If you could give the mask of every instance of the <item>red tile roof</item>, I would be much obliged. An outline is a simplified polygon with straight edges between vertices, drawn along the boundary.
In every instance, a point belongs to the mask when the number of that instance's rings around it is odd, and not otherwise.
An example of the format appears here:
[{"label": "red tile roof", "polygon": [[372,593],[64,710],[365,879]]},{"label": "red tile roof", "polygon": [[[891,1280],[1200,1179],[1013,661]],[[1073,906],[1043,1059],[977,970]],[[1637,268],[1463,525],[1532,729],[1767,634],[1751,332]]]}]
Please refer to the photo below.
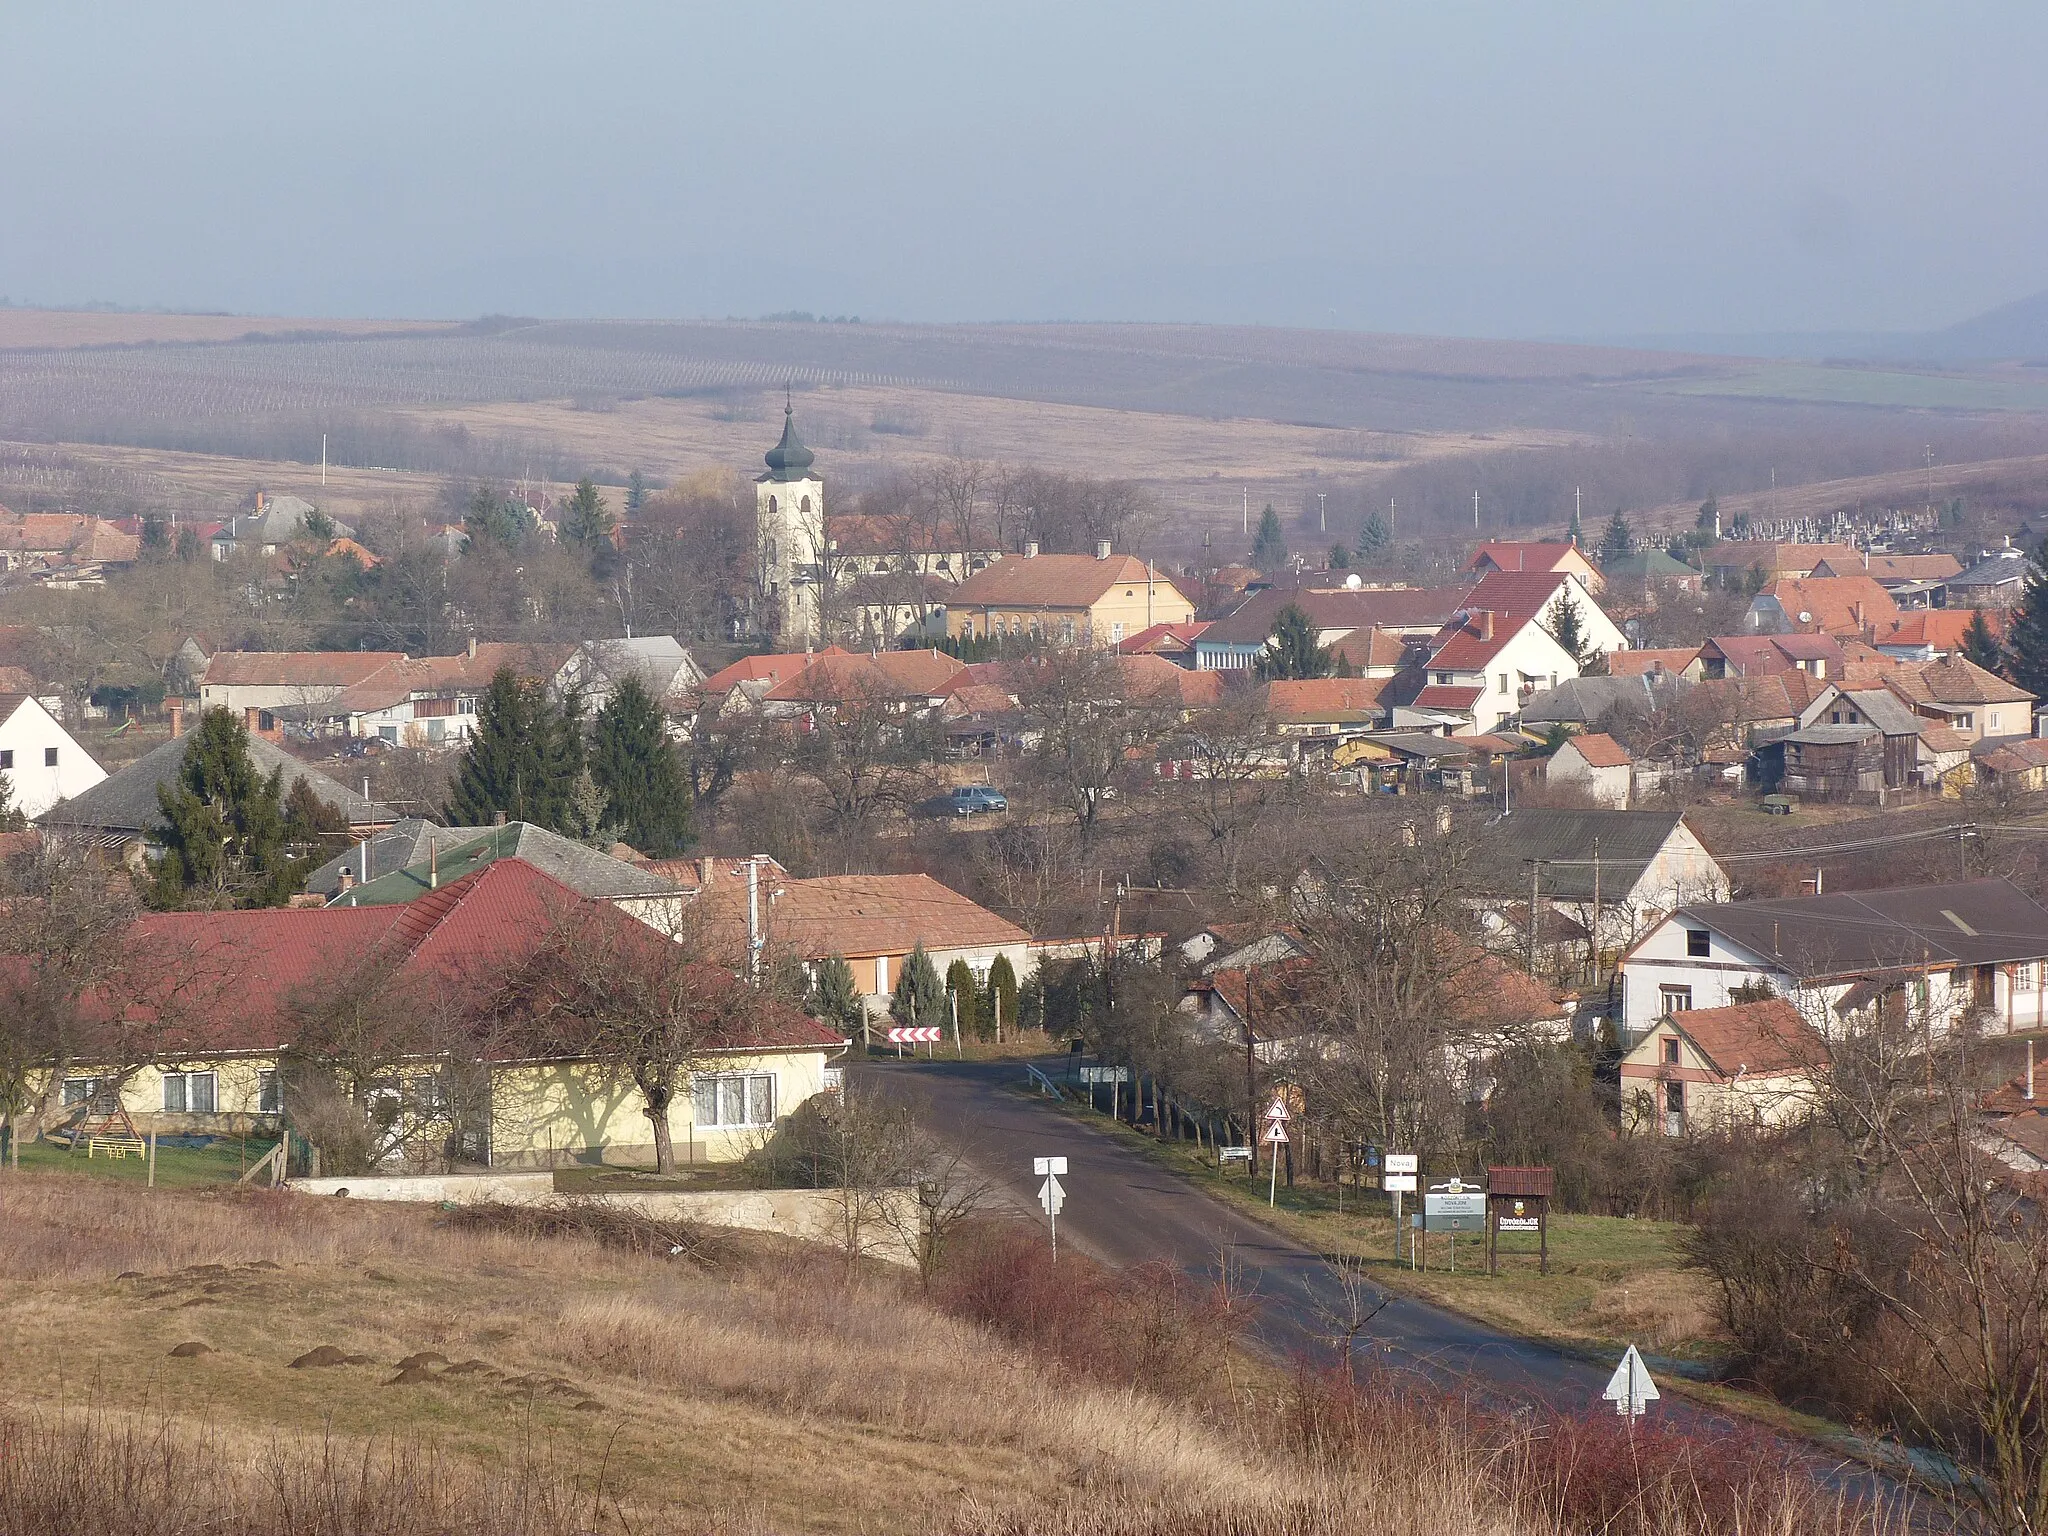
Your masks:
[{"label": "red tile roof", "polygon": [[1605,733],[1587,733],[1573,736],[1569,743],[1592,768],[1626,767],[1632,763],[1632,757],[1621,743]]},{"label": "red tile roof", "polygon": [[1408,655],[1410,643],[1402,636],[1375,626],[1355,631],[1337,641],[1331,648],[1334,654],[1357,668],[1400,667]]},{"label": "red tile roof", "polygon": [[1152,625],[1118,643],[1116,649],[1120,654],[1131,655],[1155,652],[1164,653],[1185,651],[1208,626],[1205,621],[1190,621],[1181,623],[1165,623]]},{"label": "red tile roof", "polygon": [[1565,565],[1570,556],[1577,555],[1579,562],[1590,564],[1569,542],[1521,542],[1497,541],[1479,544],[1466,564],[1465,570],[1478,570],[1489,563],[1498,570],[1512,572],[1552,572]]},{"label": "red tile roof", "polygon": [[1681,673],[1699,659],[1702,647],[1674,648],[1615,651],[1608,653],[1607,662],[1610,676],[1646,675],[1659,670],[1675,674]]},{"label": "red tile roof", "polygon": [[2020,703],[2034,700],[2032,694],[1958,655],[1934,662],[1903,665],[1886,674],[1884,684],[1909,704],[1937,707],[1972,706],[1993,703]]},{"label": "red tile roof", "polygon": [[706,697],[721,697],[742,682],[768,682],[771,686],[794,676],[806,666],[823,657],[842,656],[852,654],[837,645],[814,652],[782,653],[743,657],[708,677],[701,686],[700,692]]},{"label": "red tile roof", "polygon": [[959,588],[952,605],[961,608],[1007,607],[1090,608],[1116,586],[1134,583],[1141,587],[1149,581],[1181,596],[1170,577],[1135,556],[1114,554],[1102,561],[1090,555],[1043,554],[1033,557],[1009,555],[969,577]]},{"label": "red tile roof", "polygon": [[1841,635],[1861,635],[1867,632],[1885,632],[1899,616],[1899,608],[1890,593],[1867,575],[1831,577],[1779,578],[1764,589],[1765,594],[1777,599],[1788,620],[1804,631]]},{"label": "red tile roof", "polygon": [[1901,614],[1891,626],[1880,630],[1876,637],[1877,645],[1918,646],[1924,645],[1943,652],[1959,649],[1976,612],[1982,611],[1992,636],[2002,635],[2007,615],[2004,610],[1942,609],[1926,609]]},{"label": "red tile roof", "polygon": [[[930,950],[1026,945],[1030,936],[1019,927],[925,874],[828,876],[808,879],[781,879],[763,889],[764,924],[769,946],[812,960],[837,954],[848,959],[909,953],[920,941]],[[746,886],[720,883],[703,893],[689,909],[693,919],[702,922],[715,950],[744,944],[746,916]]]},{"label": "red tile roof", "polygon": [[1274,720],[1284,722],[1368,721],[1380,714],[1381,696],[1393,679],[1327,678],[1308,680],[1271,681],[1265,687],[1267,713]]},{"label": "red tile roof", "polygon": [[1470,711],[1485,690],[1479,686],[1462,686],[1430,684],[1421,690],[1413,701],[1417,707],[1457,711]]},{"label": "red tile roof", "polygon": [[1519,619],[1532,619],[1545,612],[1570,578],[1569,573],[1558,571],[1492,571],[1484,575],[1469,593],[1463,606],[1472,610],[1485,610]]},{"label": "red tile roof", "polygon": [[1737,1076],[1785,1075],[1815,1068],[1829,1060],[1826,1044],[1790,1003],[1779,997],[1756,1002],[1680,1012],[1669,1021],[1701,1052],[1724,1079]]},{"label": "red tile roof", "polygon": [[872,655],[818,656],[809,666],[771,687],[764,696],[767,701],[790,703],[838,703],[863,695],[881,698],[942,697],[947,682],[964,668],[958,659],[936,650],[885,651]]},{"label": "red tile roof", "polygon": [[209,659],[202,681],[202,685],[291,686],[346,688],[360,682],[385,667],[405,659],[404,653],[379,651],[246,652],[242,651],[218,651]]}]

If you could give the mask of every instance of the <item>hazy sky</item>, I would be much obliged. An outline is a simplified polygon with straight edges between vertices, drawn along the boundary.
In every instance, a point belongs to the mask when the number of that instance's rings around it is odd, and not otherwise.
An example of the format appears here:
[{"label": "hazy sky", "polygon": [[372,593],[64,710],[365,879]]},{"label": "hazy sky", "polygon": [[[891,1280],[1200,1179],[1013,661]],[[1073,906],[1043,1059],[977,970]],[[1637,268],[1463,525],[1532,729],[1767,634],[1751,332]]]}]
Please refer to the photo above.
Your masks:
[{"label": "hazy sky", "polygon": [[20,302],[95,300],[306,315],[727,315],[791,308],[909,319],[1193,319],[1498,334],[1923,328],[2048,287],[2048,4],[1621,0],[1292,4],[909,3],[359,0],[330,4],[15,0],[0,9],[0,292]]}]

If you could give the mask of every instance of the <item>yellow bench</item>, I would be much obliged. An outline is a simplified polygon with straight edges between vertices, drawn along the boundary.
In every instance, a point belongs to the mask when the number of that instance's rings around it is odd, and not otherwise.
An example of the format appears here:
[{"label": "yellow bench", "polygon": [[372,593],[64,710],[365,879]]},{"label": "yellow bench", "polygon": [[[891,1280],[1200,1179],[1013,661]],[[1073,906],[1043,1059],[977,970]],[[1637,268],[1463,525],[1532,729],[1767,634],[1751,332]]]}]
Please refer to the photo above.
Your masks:
[{"label": "yellow bench", "polygon": [[88,1139],[88,1158],[102,1154],[112,1159],[122,1159],[131,1153],[139,1156],[145,1152],[145,1143],[138,1138],[120,1137],[93,1137]]}]

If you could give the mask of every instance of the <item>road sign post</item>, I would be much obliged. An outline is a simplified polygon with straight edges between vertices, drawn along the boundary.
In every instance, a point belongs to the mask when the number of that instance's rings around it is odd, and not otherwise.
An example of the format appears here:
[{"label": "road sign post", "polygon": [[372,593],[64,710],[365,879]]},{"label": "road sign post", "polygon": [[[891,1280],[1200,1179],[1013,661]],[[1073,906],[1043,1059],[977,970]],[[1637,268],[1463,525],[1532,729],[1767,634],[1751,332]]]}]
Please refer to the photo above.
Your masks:
[{"label": "road sign post", "polygon": [[1269,1159],[1271,1165],[1269,1183],[1269,1208],[1275,1207],[1277,1199],[1277,1180],[1281,1151],[1288,1143],[1287,1122],[1291,1116],[1284,1097],[1276,1096],[1268,1107],[1265,1116],[1265,1128],[1262,1141],[1274,1149]]},{"label": "road sign post", "polygon": [[1487,1227],[1487,1255],[1489,1274],[1497,1274],[1501,1233],[1536,1233],[1539,1241],[1539,1273],[1547,1274],[1548,1204],[1554,1188],[1554,1170],[1548,1167],[1490,1166],[1487,1171],[1488,1216]]},{"label": "road sign post", "polygon": [[1418,1156],[1414,1154],[1388,1153],[1385,1158],[1382,1188],[1392,1196],[1393,1210],[1395,1260],[1399,1260],[1400,1239],[1403,1228],[1403,1195],[1417,1191]]},{"label": "road sign post", "polygon": [[1456,1235],[1461,1232],[1481,1232],[1487,1216],[1487,1197],[1482,1190],[1454,1178],[1446,1183],[1432,1186],[1424,1195],[1424,1234],[1443,1231],[1449,1239],[1450,1269],[1455,1274]]},{"label": "road sign post", "polygon": [[1064,1204],[1065,1193],[1058,1176],[1068,1173],[1068,1159],[1064,1156],[1040,1156],[1034,1158],[1034,1173],[1042,1179],[1038,1194],[1039,1203],[1048,1216],[1053,1256],[1057,1260],[1057,1217]]},{"label": "road sign post", "polygon": [[1646,1412],[1648,1403],[1659,1399],[1660,1395],[1636,1347],[1631,1343],[1603,1392],[1603,1398],[1615,1404],[1618,1413],[1632,1430],[1634,1420]]}]

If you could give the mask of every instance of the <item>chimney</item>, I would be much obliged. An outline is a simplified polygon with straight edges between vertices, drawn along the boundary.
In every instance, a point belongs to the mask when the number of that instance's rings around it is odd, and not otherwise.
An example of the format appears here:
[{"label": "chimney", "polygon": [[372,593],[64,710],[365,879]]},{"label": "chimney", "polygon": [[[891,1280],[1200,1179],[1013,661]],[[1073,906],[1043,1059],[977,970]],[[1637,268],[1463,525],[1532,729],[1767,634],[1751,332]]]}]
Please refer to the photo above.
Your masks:
[{"label": "chimney", "polygon": [[1110,540],[1105,539],[1095,541],[1095,558],[1099,561],[1105,561],[1110,558],[1112,546]]},{"label": "chimney", "polygon": [[429,890],[438,889],[438,843],[430,840],[430,857]]},{"label": "chimney", "polygon": [[369,882],[371,876],[370,872],[371,852],[371,839],[366,835],[359,845],[359,866],[364,884]]},{"label": "chimney", "polygon": [[704,856],[697,859],[700,888],[708,888],[714,883],[717,870],[717,861],[715,857]]},{"label": "chimney", "polygon": [[467,645],[467,654],[468,658],[473,660],[476,656],[477,652],[477,639],[473,632],[468,638]]},{"label": "chimney", "polygon": [[1024,558],[1029,559],[1038,557],[1040,546],[1036,540],[1028,540],[1024,546]]},{"label": "chimney", "polygon": [[175,700],[168,703],[167,708],[170,726],[170,734],[173,739],[181,737],[184,729],[184,706],[182,700]]},{"label": "chimney", "polygon": [[353,889],[356,882],[350,869],[346,865],[339,871],[339,892],[345,893]]},{"label": "chimney", "polygon": [[501,827],[507,825],[507,813],[502,810],[498,810],[493,813],[492,825],[495,827]]},{"label": "chimney", "polygon": [[1479,610],[1473,616],[1473,622],[1478,638],[1483,641],[1490,641],[1494,636],[1494,613],[1490,610]]},{"label": "chimney", "polygon": [[2035,1099],[2035,1056],[2034,1041],[2029,1037],[2026,1048],[2025,1098],[2030,1102]]}]

